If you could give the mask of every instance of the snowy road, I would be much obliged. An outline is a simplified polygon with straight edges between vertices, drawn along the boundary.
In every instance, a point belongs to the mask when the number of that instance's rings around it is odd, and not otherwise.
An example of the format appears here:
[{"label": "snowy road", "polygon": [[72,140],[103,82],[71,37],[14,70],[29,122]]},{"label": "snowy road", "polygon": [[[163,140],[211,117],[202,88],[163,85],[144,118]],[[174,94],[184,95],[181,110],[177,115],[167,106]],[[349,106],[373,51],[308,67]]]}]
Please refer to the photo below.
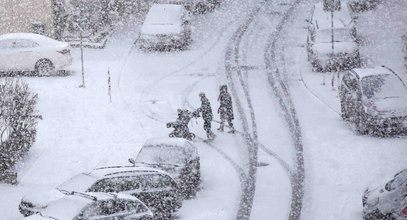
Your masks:
[{"label": "snowy road", "polygon": [[[321,86],[322,74],[312,72],[307,62],[304,48],[305,36],[304,22],[314,1],[282,0],[269,1],[251,0],[227,0],[212,13],[197,16],[192,20],[194,41],[188,50],[172,52],[142,52],[134,46],[141,21],[136,19],[127,20],[112,36],[106,48],[102,50],[85,49],[86,89],[77,88],[81,81],[78,49],[73,50],[74,59],[73,74],[65,77],[23,77],[40,96],[39,109],[44,118],[39,124],[38,137],[24,164],[19,167],[19,186],[0,185],[0,219],[10,220],[19,219],[18,204],[24,194],[54,187],[77,173],[88,171],[98,166],[127,163],[128,158],[136,155],[146,138],[167,136],[170,131],[164,123],[175,120],[177,108],[195,108],[200,105],[198,93],[204,91],[211,102],[214,114],[218,108],[217,98],[219,85],[228,84],[233,94],[237,128],[240,132],[234,135],[217,132],[217,139],[209,144],[203,142],[204,133],[201,119],[191,121],[190,128],[199,137],[196,141],[201,158],[202,178],[201,189],[195,198],[184,201],[183,206],[176,214],[178,220],[196,219],[209,220],[248,219],[260,220],[273,219],[333,220],[339,219],[354,220],[361,219],[361,195],[368,184],[381,182],[403,168],[407,162],[407,138],[382,138],[357,135],[348,124],[342,121],[339,115],[337,91],[329,87],[330,75],[326,77],[327,85]],[[107,95],[107,72],[109,68],[112,78],[112,104]],[[218,127],[213,123],[213,131]]]}]

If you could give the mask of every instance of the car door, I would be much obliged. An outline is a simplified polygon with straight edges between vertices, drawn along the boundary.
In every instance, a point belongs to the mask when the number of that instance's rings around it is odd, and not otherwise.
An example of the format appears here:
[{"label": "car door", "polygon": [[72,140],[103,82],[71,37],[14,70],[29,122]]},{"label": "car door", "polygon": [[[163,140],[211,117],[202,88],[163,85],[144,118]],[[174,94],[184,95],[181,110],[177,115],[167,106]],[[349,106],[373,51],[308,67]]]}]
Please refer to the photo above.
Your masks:
[{"label": "car door", "polygon": [[14,41],[15,40],[9,39],[5,40],[0,41],[0,71],[9,71],[14,69],[15,63],[14,58],[15,60],[15,54],[16,52],[14,48],[13,49]]},{"label": "car door", "polygon": [[35,63],[38,61],[39,57],[39,52],[38,50],[39,44],[31,40],[25,39],[16,39],[14,42],[14,47],[16,51],[16,57],[15,61],[18,68],[18,70],[34,70]]}]

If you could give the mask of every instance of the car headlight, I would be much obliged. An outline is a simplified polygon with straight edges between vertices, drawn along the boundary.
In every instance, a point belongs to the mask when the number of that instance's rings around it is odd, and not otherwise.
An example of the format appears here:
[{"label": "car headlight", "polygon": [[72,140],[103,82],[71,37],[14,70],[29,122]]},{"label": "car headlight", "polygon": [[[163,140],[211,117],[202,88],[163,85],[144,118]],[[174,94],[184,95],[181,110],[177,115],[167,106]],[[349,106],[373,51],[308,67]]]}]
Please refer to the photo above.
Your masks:
[{"label": "car headlight", "polygon": [[374,199],[371,204],[372,206],[376,206],[379,202],[379,198],[378,197]]}]

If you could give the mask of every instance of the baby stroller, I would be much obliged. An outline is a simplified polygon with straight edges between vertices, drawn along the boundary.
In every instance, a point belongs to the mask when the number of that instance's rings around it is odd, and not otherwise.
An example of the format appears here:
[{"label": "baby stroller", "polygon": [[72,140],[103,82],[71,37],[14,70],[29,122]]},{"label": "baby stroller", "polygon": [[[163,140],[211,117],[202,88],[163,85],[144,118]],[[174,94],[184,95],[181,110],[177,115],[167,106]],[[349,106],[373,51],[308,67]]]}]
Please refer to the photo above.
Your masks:
[{"label": "baby stroller", "polygon": [[180,119],[177,119],[175,122],[171,122],[167,123],[167,128],[171,128],[175,129],[169,134],[169,137],[174,137],[183,138],[188,140],[192,140],[195,138],[195,134],[191,132],[189,132],[189,130],[188,126],[183,123]]}]

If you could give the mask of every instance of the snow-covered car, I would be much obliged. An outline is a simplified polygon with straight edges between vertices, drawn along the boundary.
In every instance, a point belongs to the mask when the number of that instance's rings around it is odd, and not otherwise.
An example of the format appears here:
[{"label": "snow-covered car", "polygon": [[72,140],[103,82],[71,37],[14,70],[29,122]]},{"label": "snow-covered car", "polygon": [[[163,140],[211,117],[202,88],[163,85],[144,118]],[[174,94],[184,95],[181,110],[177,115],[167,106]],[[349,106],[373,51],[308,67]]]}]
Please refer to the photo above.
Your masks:
[{"label": "snow-covered car", "polygon": [[382,1],[383,0],[350,0],[349,2],[349,6],[351,10],[355,13],[363,12],[369,10],[371,10],[377,7]]},{"label": "snow-covered car", "polygon": [[306,44],[308,59],[312,65],[314,71],[322,71],[341,70],[348,69],[360,66],[360,60],[359,49],[356,40],[356,30],[354,21],[351,16],[347,4],[342,0],[340,10],[333,12],[334,15],[332,20],[331,12],[324,11],[322,2],[315,5],[311,18],[306,20],[308,23],[308,31]]},{"label": "snow-covered car", "polygon": [[97,168],[89,173],[81,173],[66,181],[53,190],[46,191],[30,194],[23,197],[19,206],[20,212],[25,216],[29,216],[46,208],[51,202],[59,199],[72,192],[112,192],[129,194],[138,198],[144,203],[153,211],[154,215],[161,216],[167,216],[181,207],[181,199],[177,191],[178,189],[176,181],[169,175],[163,171],[148,167],[120,166],[107,167]]},{"label": "snow-covered car", "polygon": [[138,166],[149,166],[163,170],[170,174],[178,183],[179,191],[184,198],[192,197],[198,189],[200,182],[200,156],[199,158],[197,147],[193,145],[190,141],[180,138],[153,138],[146,141],[135,159],[129,159],[130,162]]},{"label": "snow-covered car", "polygon": [[179,4],[184,6],[187,10],[193,13],[205,13],[209,12],[213,10],[220,5],[222,1],[220,0],[160,0],[159,3]]},{"label": "snow-covered car", "polygon": [[375,220],[379,219],[394,220],[407,220],[407,169],[396,174],[393,179],[387,182],[384,186],[371,189],[366,189],[362,196],[363,212],[363,216],[364,220]]},{"label": "snow-covered car", "polygon": [[340,87],[340,97],[342,118],[355,123],[358,131],[363,134],[371,132],[381,134],[399,134],[406,133],[407,129],[407,88],[399,76],[395,74],[392,70],[386,67],[374,67],[376,68],[355,69],[351,70],[344,74]]},{"label": "snow-covered car", "polygon": [[72,64],[72,57],[70,53],[70,47],[68,43],[55,40],[41,35],[29,33],[13,33],[0,36],[0,72],[35,71],[36,74],[41,75],[50,75],[60,70],[63,70]]},{"label": "snow-covered car", "polygon": [[152,48],[159,49],[167,49],[171,48],[184,49],[191,43],[191,31],[190,18],[189,14],[182,5],[170,4],[154,4],[150,9],[143,24],[142,25],[138,41],[137,42],[142,49]]},{"label": "snow-covered car", "polygon": [[123,194],[107,193],[86,193],[72,192],[72,193],[52,202],[44,209],[40,212],[23,219],[26,220],[48,220],[52,219],[63,220],[67,219],[82,220],[86,219],[101,220],[112,219],[153,220],[153,214],[144,203],[135,197]]}]

